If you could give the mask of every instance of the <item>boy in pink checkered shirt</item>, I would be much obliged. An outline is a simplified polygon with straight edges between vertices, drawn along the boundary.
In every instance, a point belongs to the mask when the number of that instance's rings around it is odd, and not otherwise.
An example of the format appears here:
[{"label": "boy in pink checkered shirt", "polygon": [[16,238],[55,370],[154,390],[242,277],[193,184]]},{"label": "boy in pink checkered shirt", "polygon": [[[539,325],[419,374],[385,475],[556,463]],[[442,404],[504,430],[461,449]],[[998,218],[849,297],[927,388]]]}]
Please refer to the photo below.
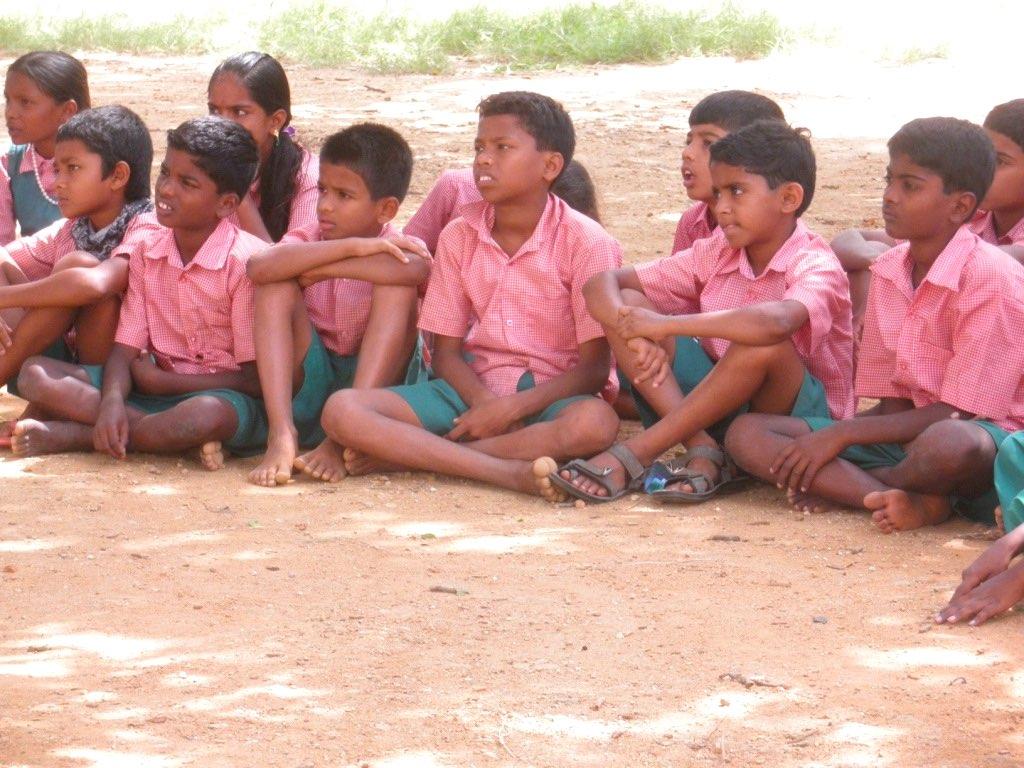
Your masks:
[{"label": "boy in pink checkered shirt", "polygon": [[244,127],[217,117],[193,119],[168,132],[168,148],[155,185],[156,218],[161,225],[129,261],[129,282],[112,351],[105,366],[77,366],[44,358],[31,358],[23,368],[18,382],[24,396],[53,416],[51,421],[20,421],[15,432],[15,447],[21,455],[94,449],[122,459],[127,451],[173,453],[197,447],[204,467],[217,470],[223,463],[222,443],[239,448],[251,448],[251,434],[261,417],[253,338],[253,288],[244,271],[248,257],[266,248],[266,243],[229,222],[257,169],[258,155],[254,141]]},{"label": "boy in pink checkered shirt", "polygon": [[[1024,264],[1024,99],[1017,99],[994,107],[986,117],[983,127],[996,148],[997,156],[996,170],[991,186],[968,225],[971,230],[985,241],[1000,247]],[[872,264],[877,257],[897,244],[884,230],[852,229],[840,233],[832,240],[832,246],[849,275],[854,314],[854,334],[859,337],[863,324]]]},{"label": "boy in pink checkered shirt", "polygon": [[875,524],[885,533],[941,523],[957,508],[991,522],[996,500],[993,484],[993,464],[998,447],[1009,434],[1024,427],[1024,352],[1018,335],[1024,326],[1024,269],[1003,250],[984,241],[967,226],[992,182],[997,152],[980,126],[951,118],[926,118],[909,122],[892,137],[882,212],[888,236],[903,241],[874,261],[856,381],[856,394],[881,401],[855,418],[844,420],[748,415],[734,422],[726,442],[740,466],[787,491],[795,507],[809,511],[833,503],[870,510]]},{"label": "boy in pink checkered shirt", "polygon": [[461,218],[450,223],[441,235],[420,319],[420,328],[433,334],[433,380],[425,383],[374,390],[341,390],[330,398],[321,421],[328,435],[346,447],[346,468],[353,473],[398,466],[466,477],[524,492],[550,492],[547,463],[533,461],[543,454],[570,455],[585,449],[601,450],[615,438],[619,419],[597,395],[604,390],[611,397],[608,345],[600,328],[586,312],[581,290],[587,277],[622,262],[618,243],[597,224],[550,193],[550,188],[572,156],[575,143],[572,121],[558,102],[535,93],[513,92],[492,95],[481,102],[474,175],[483,200],[463,207]]},{"label": "boy in pink checkered shirt", "polygon": [[[718,231],[671,257],[626,270],[599,275],[584,288],[590,311],[605,327],[616,360],[632,382],[645,430],[595,457],[571,461],[550,479],[561,491],[592,502],[610,501],[642,486],[656,500],[675,503],[705,501],[738,475],[720,445],[729,421],[744,411],[844,417],[852,414],[852,352],[848,288],[844,272],[825,241],[808,231],[799,218],[813,199],[816,171],[815,157],[806,134],[778,120],[760,120],[718,140],[710,148],[710,171]],[[687,453],[675,461],[653,463],[660,455],[681,441]],[[641,290],[622,290],[626,281],[634,282]]]},{"label": "boy in pink checkered shirt", "polygon": [[[429,277],[429,254],[421,241],[401,234],[391,223],[408,188],[414,160],[409,146],[397,132],[381,124],[355,124],[327,138],[320,152],[318,225],[289,232],[277,246],[249,260],[248,271],[256,286],[256,354],[268,420],[267,449],[261,463],[249,474],[249,481],[266,487],[287,483],[294,467],[319,480],[338,481],[346,475],[341,446],[325,438],[320,426],[321,411],[329,395],[342,388],[375,388],[417,379],[422,364],[417,349],[417,287]],[[298,457],[300,445],[314,449]]]}]

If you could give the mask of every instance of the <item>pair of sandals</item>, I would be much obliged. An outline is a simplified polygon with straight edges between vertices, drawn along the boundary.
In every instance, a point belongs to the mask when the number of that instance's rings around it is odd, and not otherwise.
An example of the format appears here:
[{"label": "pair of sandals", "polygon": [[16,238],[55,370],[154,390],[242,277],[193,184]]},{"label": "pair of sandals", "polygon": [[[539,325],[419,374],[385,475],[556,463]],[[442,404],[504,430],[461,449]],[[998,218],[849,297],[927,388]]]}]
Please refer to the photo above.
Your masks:
[{"label": "pair of sandals", "polygon": [[[642,490],[657,502],[673,504],[699,503],[713,498],[725,487],[748,478],[722,449],[709,446],[695,446],[678,458],[665,462],[658,461],[646,469],[632,452],[622,444],[614,444],[607,451],[621,463],[627,475],[627,481],[622,489],[614,490],[610,479],[613,469],[599,467],[584,459],[573,459],[549,475],[551,483],[571,496],[592,503],[603,503],[613,501],[631,493]],[[719,481],[714,483],[706,473],[689,469],[690,463],[699,458],[707,459],[719,469]],[[608,495],[598,495],[579,488],[572,482],[581,477],[588,478],[604,488]],[[691,492],[674,489],[683,484],[691,485]],[[570,478],[561,477],[564,471],[570,472]]]}]

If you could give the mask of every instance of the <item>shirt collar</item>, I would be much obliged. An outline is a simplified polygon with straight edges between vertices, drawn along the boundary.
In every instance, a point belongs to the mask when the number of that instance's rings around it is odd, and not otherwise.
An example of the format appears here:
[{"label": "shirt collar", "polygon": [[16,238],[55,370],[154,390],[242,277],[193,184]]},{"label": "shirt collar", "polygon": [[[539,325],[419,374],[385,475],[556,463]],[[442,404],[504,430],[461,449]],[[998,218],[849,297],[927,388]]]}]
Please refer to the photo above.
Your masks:
[{"label": "shirt collar", "polygon": [[23,152],[19,168],[17,173],[29,173],[34,172],[33,159],[34,157],[36,166],[40,175],[53,168],[54,160],[53,158],[46,159],[37,153],[30,143]]},{"label": "shirt collar", "polygon": [[[976,248],[980,238],[972,232],[969,224],[959,228],[930,267],[923,281],[953,291],[959,291],[961,273],[970,255]],[[913,261],[909,254],[910,243],[902,243],[889,251],[872,265],[871,271],[878,276],[903,285],[912,292],[911,278],[913,271]]]},{"label": "shirt collar", "polygon": [[[516,258],[523,254],[542,250],[551,232],[557,227],[563,216],[566,203],[549,192],[544,210],[532,234],[511,258]],[[495,244],[491,234],[494,226],[495,214],[494,206],[485,201],[465,203],[459,211],[467,224],[477,232],[481,239],[486,240]]]},{"label": "shirt collar", "polygon": [[[770,271],[784,273],[793,255],[805,247],[809,238],[809,232],[802,220],[797,219],[795,228],[793,232],[772,257],[762,273],[762,275]],[[745,249],[731,249],[729,254],[723,265],[721,272],[738,271],[746,278],[754,280],[760,277],[754,273]],[[721,232],[720,227],[715,230]]]},{"label": "shirt collar", "polygon": [[213,271],[221,270],[226,262],[230,251],[234,244],[237,235],[238,229],[229,219],[225,218],[220,220],[217,226],[200,248],[188,265],[184,265],[174,238],[173,229],[167,228],[165,234],[168,239],[168,248],[147,248],[146,256],[153,259],[165,259],[173,266],[186,269],[194,265]]}]

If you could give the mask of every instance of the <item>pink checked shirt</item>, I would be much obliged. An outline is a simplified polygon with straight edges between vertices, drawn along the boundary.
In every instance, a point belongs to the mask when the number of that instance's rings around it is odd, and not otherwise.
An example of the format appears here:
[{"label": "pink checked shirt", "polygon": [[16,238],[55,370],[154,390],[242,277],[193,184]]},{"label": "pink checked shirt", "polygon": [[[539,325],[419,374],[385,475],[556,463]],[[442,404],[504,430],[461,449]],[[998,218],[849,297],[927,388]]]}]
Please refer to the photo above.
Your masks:
[{"label": "pink checked shirt", "polygon": [[[3,247],[31,282],[48,276],[52,273],[54,266],[61,258],[77,250],[71,231],[75,220],[61,219],[33,235],[16,240]],[[133,253],[141,250],[146,240],[159,226],[153,216],[144,214],[135,217],[127,226],[122,242],[111,252],[111,256],[119,256],[130,258]]]},{"label": "pink checked shirt", "polygon": [[880,255],[871,268],[872,275],[857,371],[856,393],[862,397],[910,399],[917,408],[941,402],[991,421],[1010,431],[1024,428],[1024,345],[1020,344],[1024,323],[1024,269],[1008,254],[982,240],[967,227],[961,227],[941,253],[915,291],[911,281],[913,264],[907,244],[901,244]]},{"label": "pink checked shirt", "polygon": [[[318,221],[317,208],[318,200],[319,160],[303,148],[303,161],[297,176],[295,194],[292,200],[286,233],[310,225],[316,225]],[[256,206],[260,205],[259,178],[250,186],[250,193]],[[237,214],[232,214],[231,222],[238,226]]]},{"label": "pink checked shirt", "polygon": [[[848,280],[844,271],[826,241],[808,230],[801,220],[794,231],[760,275],[754,275],[745,251],[731,248],[720,228],[710,237],[697,241],[692,248],[662,259],[638,265],[636,271],[645,293],[660,313],[673,315],[734,309],[764,302],[797,300],[806,307],[810,319],[791,337],[794,347],[810,373],[823,384],[833,418],[848,418],[854,415],[851,315]],[[704,338],[699,342],[711,359],[718,361],[725,353],[731,342],[717,338]]]},{"label": "pink checked shirt", "polygon": [[[373,284],[366,281],[342,278],[319,281],[304,290],[304,299],[309,319],[327,348],[340,355],[353,355],[359,352],[370,314]],[[321,241],[318,223],[289,233],[279,242],[292,244]],[[390,222],[383,227],[378,237],[383,238],[399,237],[403,234]]]},{"label": "pink checked shirt", "polygon": [[1003,245],[1024,244],[1024,217],[1019,221],[1002,237],[996,235],[994,215],[990,212],[978,210],[968,225],[971,231],[980,237],[986,242],[1002,246]]},{"label": "pink checked shirt", "polygon": [[241,364],[255,360],[253,329],[253,286],[246,275],[246,262],[251,255],[267,249],[267,243],[239,229],[228,220],[222,220],[191,261],[183,266],[171,229],[161,227],[150,234],[143,249],[131,257],[128,289],[123,302],[115,341],[124,345],[151,352],[162,369],[184,374],[203,374],[238,370]]},{"label": "pink checked shirt", "polygon": [[[441,235],[419,323],[423,331],[463,339],[470,366],[486,387],[499,396],[512,395],[522,374],[532,370],[536,385],[558,376],[578,364],[580,344],[604,336],[602,326],[587,313],[581,287],[592,275],[621,266],[621,247],[601,226],[551,194],[534,233],[511,258],[490,236],[494,223],[494,207],[483,201],[463,206],[461,218],[451,223]],[[611,376],[603,396],[614,398],[618,382]]]},{"label": "pink checked shirt", "polygon": [[404,234],[422,239],[432,253],[436,250],[440,233],[451,220],[458,216],[462,206],[468,203],[478,202],[482,199],[474,180],[472,168],[446,171],[439,177],[416,212],[404,227]]},{"label": "pink checked shirt", "polygon": [[717,223],[713,228],[709,222],[709,205],[704,202],[696,202],[684,211],[679,219],[675,233],[672,249],[672,254],[689,248],[698,240],[708,238],[713,232],[718,230]]},{"label": "pink checked shirt", "polygon": [[[2,171],[0,175],[0,245],[5,245],[13,241],[16,236],[16,223],[12,193],[10,183],[10,174],[8,166],[9,158],[5,152],[0,158],[0,167]],[[45,193],[53,198],[56,179],[56,172],[53,159],[42,158],[32,149],[26,151],[22,157],[22,161],[17,173],[33,173],[33,158]]]}]

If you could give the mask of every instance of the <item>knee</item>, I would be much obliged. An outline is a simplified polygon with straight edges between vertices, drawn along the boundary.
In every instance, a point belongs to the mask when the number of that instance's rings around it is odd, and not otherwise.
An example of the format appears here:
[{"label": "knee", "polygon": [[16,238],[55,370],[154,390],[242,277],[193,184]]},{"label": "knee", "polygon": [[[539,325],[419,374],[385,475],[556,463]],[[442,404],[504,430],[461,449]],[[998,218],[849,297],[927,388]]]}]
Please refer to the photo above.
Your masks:
[{"label": "knee", "polygon": [[992,439],[984,430],[968,420],[946,419],[927,427],[910,446],[909,454],[938,475],[948,477],[971,476],[983,469],[991,470],[995,458],[996,448]]},{"label": "knee", "polygon": [[566,455],[578,453],[588,455],[600,452],[614,443],[617,437],[620,423],[617,414],[609,404],[597,398],[579,402],[564,415],[565,422],[559,426],[562,437]]},{"label": "knee", "polygon": [[332,394],[326,402],[321,415],[321,425],[326,433],[337,442],[343,443],[354,423],[357,415],[361,408],[359,401],[359,391],[352,389],[342,389]]},{"label": "knee", "polygon": [[47,367],[47,358],[40,356],[31,356],[24,362],[17,377],[17,386],[20,394],[23,399],[35,402],[43,401],[53,379],[49,374]]},{"label": "knee", "polygon": [[758,414],[741,414],[732,422],[727,431],[724,440],[724,447],[729,454],[736,462],[742,466],[747,451],[760,427],[759,425],[760,419]]},{"label": "knee", "polygon": [[238,416],[233,407],[226,401],[211,395],[198,395],[187,400],[188,408],[188,416],[180,420],[181,425],[185,430],[199,438],[205,439],[211,436],[220,436],[233,434],[238,424]]}]

